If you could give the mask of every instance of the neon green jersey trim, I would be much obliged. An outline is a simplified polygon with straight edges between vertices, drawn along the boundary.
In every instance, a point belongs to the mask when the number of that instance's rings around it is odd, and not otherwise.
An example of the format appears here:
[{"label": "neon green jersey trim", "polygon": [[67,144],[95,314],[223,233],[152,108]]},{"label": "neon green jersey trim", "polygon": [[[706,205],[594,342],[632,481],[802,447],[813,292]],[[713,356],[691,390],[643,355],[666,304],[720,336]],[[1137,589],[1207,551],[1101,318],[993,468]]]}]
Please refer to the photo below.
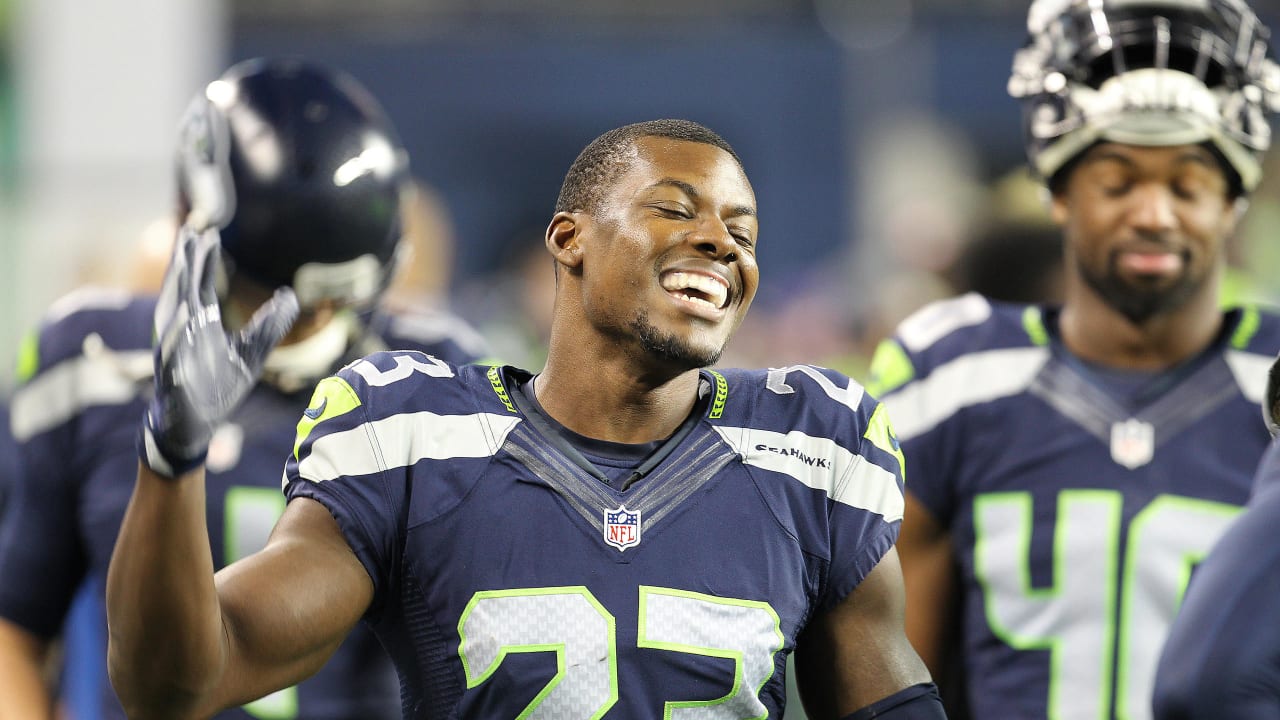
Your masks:
[{"label": "neon green jersey trim", "polygon": [[322,421],[342,415],[353,410],[361,405],[361,401],[352,387],[340,377],[332,376],[324,379],[318,384],[307,409],[298,423],[293,451],[294,457],[298,460],[298,452],[301,445],[307,438],[314,427]]},{"label": "neon green jersey trim", "polygon": [[23,337],[18,349],[16,367],[17,381],[25,382],[35,375],[39,367],[39,349],[38,334],[34,330]]},{"label": "neon green jersey trim", "polygon": [[865,388],[875,397],[900,387],[913,379],[915,375],[913,364],[903,348],[895,340],[889,339],[881,342],[874,353],[869,370],[869,380]]},{"label": "neon green jersey trim", "polygon": [[1048,344],[1049,340],[1049,334],[1045,326],[1042,313],[1039,307],[1035,306],[1028,306],[1024,311],[1022,317],[1022,321],[1024,329],[1032,343],[1038,346],[1044,346]]},{"label": "neon green jersey trim", "polygon": [[1241,307],[1242,315],[1236,329],[1232,335],[1230,343],[1234,349],[1245,349],[1259,328],[1261,320],[1260,313],[1255,305]]}]

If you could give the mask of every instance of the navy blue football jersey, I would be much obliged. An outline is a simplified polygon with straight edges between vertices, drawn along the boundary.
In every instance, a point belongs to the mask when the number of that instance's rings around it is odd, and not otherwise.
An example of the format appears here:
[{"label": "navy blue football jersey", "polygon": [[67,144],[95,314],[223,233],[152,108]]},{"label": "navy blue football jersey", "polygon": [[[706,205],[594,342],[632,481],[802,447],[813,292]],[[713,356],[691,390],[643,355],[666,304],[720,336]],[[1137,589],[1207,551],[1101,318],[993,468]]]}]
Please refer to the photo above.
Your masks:
[{"label": "navy blue football jersey", "polygon": [[[22,352],[19,384],[13,402],[13,428],[24,467],[0,527],[0,615],[42,637],[56,636],[79,586],[93,587],[99,607],[86,612],[101,617],[101,594],[112,548],[137,475],[136,433],[152,386],[152,322],[155,300],[109,291],[79,291],[55,305],[38,333]],[[208,524],[215,567],[221,567],[262,547],[285,503],[278,481],[293,444],[294,428],[314,383],[299,393],[287,394],[260,383],[211,440],[207,463]],[[398,680],[388,657],[372,634],[363,629],[356,631],[315,678],[218,717],[223,718],[399,718]],[[354,344],[346,363],[372,346],[422,349],[463,363],[479,355],[473,335],[457,331],[459,321],[449,317],[446,334],[431,320],[382,317],[370,322],[375,331]],[[105,665],[105,633],[86,633],[76,638],[96,638],[97,651],[72,644],[70,661]],[[101,687],[104,717],[123,717],[109,684]]]},{"label": "navy blue football jersey", "polygon": [[9,495],[18,475],[18,461],[16,444],[11,431],[9,419],[9,407],[7,403],[0,403],[0,510],[2,510],[6,499]]},{"label": "navy blue football jersey", "polygon": [[873,363],[873,386],[891,412],[910,467],[907,489],[949,533],[960,574],[961,627],[959,633],[973,716],[981,718],[1148,718],[1157,656],[1194,564],[1207,553],[1248,497],[1252,474],[1270,438],[1259,411],[1269,364],[1280,348],[1280,318],[1254,309],[1226,311],[1221,334],[1210,349],[1181,366],[1161,373],[1125,373],[1089,365],[1070,354],[1057,339],[1055,309],[994,303],[972,294],[928,306],[901,323],[896,335],[882,344]]},{"label": "navy blue football jersey", "polygon": [[[1274,720],[1280,717],[1280,624],[1274,621],[1280,614],[1280,543],[1276,543],[1276,532],[1280,525],[1280,489],[1272,482],[1265,482],[1195,572],[1163,649],[1156,677],[1153,705],[1156,720]],[[1260,464],[1259,479],[1273,481],[1280,475],[1280,443],[1273,442]]]},{"label": "navy blue football jersey", "polygon": [[286,466],[285,489],[290,498],[309,497],[327,506],[374,582],[375,596],[366,617],[394,657],[401,672],[405,718],[654,718],[693,715],[709,718],[781,718],[785,701],[785,662],[808,618],[846,597],[895,543],[902,511],[901,458],[886,413],[859,385],[834,371],[801,366],[764,371],[702,371],[705,398],[690,423],[654,456],[662,459],[632,484],[606,483],[574,459],[545,417],[523,411],[514,394],[529,376],[515,368],[458,367],[417,352],[372,354],[320,383],[301,423],[295,455]]}]

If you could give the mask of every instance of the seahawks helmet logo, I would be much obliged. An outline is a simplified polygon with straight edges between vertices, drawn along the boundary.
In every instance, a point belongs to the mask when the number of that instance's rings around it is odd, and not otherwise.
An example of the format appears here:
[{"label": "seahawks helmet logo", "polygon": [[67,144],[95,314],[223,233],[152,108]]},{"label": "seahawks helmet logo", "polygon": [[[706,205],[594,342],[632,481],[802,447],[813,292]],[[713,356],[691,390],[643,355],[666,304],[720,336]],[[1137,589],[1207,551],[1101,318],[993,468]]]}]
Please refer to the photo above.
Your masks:
[{"label": "seahawks helmet logo", "polygon": [[302,412],[306,418],[313,420],[318,420],[323,414],[327,406],[328,398],[324,396],[318,406],[313,408],[307,408]]}]

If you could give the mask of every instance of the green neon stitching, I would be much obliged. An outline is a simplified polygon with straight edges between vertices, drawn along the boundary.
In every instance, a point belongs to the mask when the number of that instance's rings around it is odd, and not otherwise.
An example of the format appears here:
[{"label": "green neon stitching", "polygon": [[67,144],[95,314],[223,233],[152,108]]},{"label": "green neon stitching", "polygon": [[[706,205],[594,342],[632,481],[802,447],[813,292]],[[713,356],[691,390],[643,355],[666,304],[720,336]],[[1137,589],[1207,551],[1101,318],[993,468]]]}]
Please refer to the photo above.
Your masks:
[{"label": "green neon stitching", "polygon": [[493,390],[506,409],[513,414],[517,412],[506,390],[501,378],[499,366],[494,365],[489,368],[486,374],[491,384]]},{"label": "green neon stitching", "polygon": [[1024,330],[1033,344],[1039,346],[1047,345],[1049,341],[1049,334],[1044,324],[1042,314],[1040,310],[1037,306],[1029,306],[1024,309],[1022,316],[1022,322]]},{"label": "green neon stitching", "polygon": [[719,373],[713,370],[708,370],[715,380],[715,390],[711,408],[708,415],[708,419],[720,419],[722,416],[727,399],[728,388],[726,379]]},{"label": "green neon stitching", "polygon": [[1261,320],[1259,311],[1256,306],[1250,305],[1242,308],[1242,315],[1238,325],[1231,338],[1230,345],[1236,349],[1245,349],[1259,328]]}]

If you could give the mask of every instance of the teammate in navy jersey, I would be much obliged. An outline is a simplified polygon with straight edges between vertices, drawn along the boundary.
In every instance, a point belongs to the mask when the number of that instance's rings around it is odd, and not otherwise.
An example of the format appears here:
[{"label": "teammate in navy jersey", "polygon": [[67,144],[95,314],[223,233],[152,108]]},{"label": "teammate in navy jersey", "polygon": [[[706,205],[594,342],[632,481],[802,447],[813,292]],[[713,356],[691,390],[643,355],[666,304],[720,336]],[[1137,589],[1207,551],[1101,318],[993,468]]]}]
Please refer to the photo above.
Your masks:
[{"label": "teammate in navy jersey", "polygon": [[[342,365],[379,348],[416,348],[459,363],[479,356],[478,338],[453,316],[385,314],[376,305],[393,272],[401,238],[400,197],[408,177],[405,157],[395,131],[371,96],[349,76],[297,60],[260,59],[235,65],[196,98],[183,123],[178,162],[180,216],[220,237],[214,305],[229,325],[240,325],[277,286],[290,286],[302,303],[301,318],[277,348],[263,358],[264,381],[247,385],[244,402],[209,429],[206,481],[197,510],[209,529],[210,563],[219,568],[261,548],[285,503],[279,489],[280,470],[294,443],[293,428],[316,382]],[[13,425],[25,466],[0,527],[0,656],[5,667],[36,669],[62,625],[78,586],[97,590],[82,617],[105,619],[101,605],[111,553],[137,473],[137,421],[152,398],[152,330],[158,299],[119,291],[82,290],[58,302],[22,353],[20,384],[13,401]],[[261,699],[245,696],[219,718],[389,718],[400,716],[399,683],[389,656],[370,632],[357,628],[314,678]],[[1,673],[0,716],[47,717],[48,701],[35,673]],[[106,678],[106,626],[77,638],[98,638],[98,647],[69,646],[75,670],[100,668],[102,698],[94,717],[124,717]],[[11,691],[11,681],[34,695]],[[19,710],[21,696],[36,704]],[[179,632],[161,623],[155,632]]]},{"label": "teammate in navy jersey", "polygon": [[[313,672],[363,617],[396,659],[407,718],[655,718],[659,717],[778,718],[784,713],[786,657],[794,650],[804,707],[811,718],[942,718],[930,678],[902,631],[902,581],[894,546],[902,508],[901,458],[884,409],[846,376],[813,367],[711,371],[758,289],[756,200],[739,158],[718,134],[687,120],[657,120],[610,130],[587,146],[569,170],[544,240],[556,266],[557,286],[547,364],[537,376],[513,367],[457,366],[421,352],[371,354],[321,382],[302,418],[283,484],[290,501],[266,548],[213,576],[199,503],[206,482],[199,460],[210,420],[188,410],[194,393],[235,398],[262,352],[289,321],[290,298],[279,295],[245,334],[226,336],[197,321],[209,299],[202,270],[211,242],[189,234],[167,283],[190,288],[173,315],[158,315],[158,397],[144,423],[143,461],[108,579],[112,682],[136,716],[196,716],[298,681]],[[201,357],[221,357],[176,386],[172,370]]]},{"label": "teammate in navy jersey", "polygon": [[1158,654],[1195,562],[1206,554],[1248,497],[1252,473],[1270,438],[1257,410],[1271,360],[1280,348],[1280,317],[1254,308],[1218,308],[1225,244],[1261,174],[1260,159],[1270,140],[1266,117],[1280,99],[1280,70],[1267,56],[1267,30],[1241,1],[1036,0],[1029,11],[1029,42],[1016,56],[1008,89],[1024,103],[1028,155],[1064,234],[1065,290],[1061,307],[998,304],[972,294],[926,307],[904,321],[876,353],[872,386],[892,413],[911,470],[900,549],[906,583],[908,635],[930,668],[950,666],[948,653],[960,653],[968,682],[941,688],[949,698],[966,695],[976,718],[1148,718]]},{"label": "teammate in navy jersey", "polygon": [[[1232,524],[1196,570],[1178,614],[1171,627],[1157,669],[1153,702],[1155,720],[1274,720],[1280,717],[1280,625],[1270,620],[1276,616],[1276,599],[1280,597],[1280,545],[1275,542],[1276,527],[1280,527],[1280,440],[1273,440],[1259,465],[1251,497],[1244,511]],[[1270,370],[1263,411],[1273,436],[1280,434],[1280,365],[1277,361]]]}]

